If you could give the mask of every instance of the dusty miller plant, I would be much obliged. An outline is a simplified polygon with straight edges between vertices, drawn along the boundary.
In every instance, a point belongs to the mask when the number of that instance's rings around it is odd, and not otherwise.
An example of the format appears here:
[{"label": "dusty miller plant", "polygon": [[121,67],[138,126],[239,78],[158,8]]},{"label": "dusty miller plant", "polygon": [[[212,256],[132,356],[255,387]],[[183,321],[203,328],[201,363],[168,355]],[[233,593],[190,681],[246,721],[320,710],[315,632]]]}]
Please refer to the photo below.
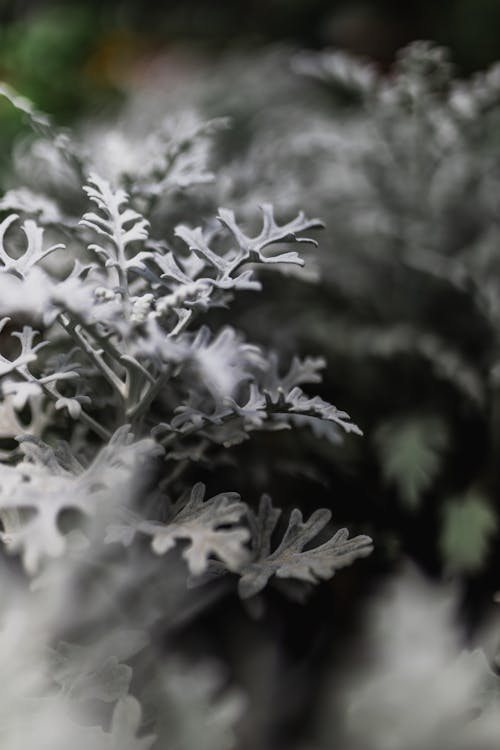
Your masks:
[{"label": "dusty miller plant", "polygon": [[[153,231],[156,207],[173,192],[214,179],[203,162],[206,151],[198,145],[225,122],[202,124],[173,139],[165,127],[152,137],[136,172],[122,171],[111,181],[100,176],[90,153],[5,86],[1,93],[24,114],[41,137],[35,147],[68,189],[59,201],[19,184],[2,197],[0,232],[1,381],[0,434],[3,442],[0,470],[0,513],[4,551],[19,555],[35,591],[50,598],[31,661],[19,666],[21,684],[26,673],[27,697],[38,699],[26,712],[16,707],[25,697],[23,684],[12,689],[13,723],[4,722],[6,748],[33,746],[23,727],[30,725],[48,747],[83,746],[137,750],[170,742],[184,748],[232,746],[230,728],[241,712],[236,703],[219,698],[210,666],[206,686],[199,670],[179,694],[189,668],[172,662],[165,673],[146,646],[150,628],[167,631],[211,602],[211,583],[236,583],[240,598],[253,601],[271,581],[291,582],[290,594],[323,580],[371,551],[371,539],[328,530],[330,510],[292,511],[285,526],[276,534],[280,512],[265,495],[257,507],[226,487],[208,498],[204,484],[187,481],[194,464],[220,461],[225,451],[261,433],[293,428],[310,429],[319,419],[329,426],[331,436],[361,432],[347,414],[303,387],[321,381],[322,358],[295,358],[284,368],[275,353],[252,343],[229,323],[212,330],[210,311],[228,307],[237,293],[260,291],[260,267],[303,266],[303,258],[287,245],[316,244],[307,234],[322,224],[300,212],[290,220],[276,220],[271,204],[261,205],[260,227],[249,233],[228,208],[198,226],[196,214],[161,235]],[[127,663],[140,653],[136,689],[147,710],[129,692],[133,670]],[[36,607],[37,593],[19,606],[28,639],[30,607]],[[79,190],[86,206],[81,216],[73,213],[68,195]],[[72,601],[79,590],[78,613],[62,614],[62,601]],[[207,717],[221,705],[220,731]],[[61,724],[57,736],[50,734],[51,719]],[[101,601],[100,584],[112,594]]]}]

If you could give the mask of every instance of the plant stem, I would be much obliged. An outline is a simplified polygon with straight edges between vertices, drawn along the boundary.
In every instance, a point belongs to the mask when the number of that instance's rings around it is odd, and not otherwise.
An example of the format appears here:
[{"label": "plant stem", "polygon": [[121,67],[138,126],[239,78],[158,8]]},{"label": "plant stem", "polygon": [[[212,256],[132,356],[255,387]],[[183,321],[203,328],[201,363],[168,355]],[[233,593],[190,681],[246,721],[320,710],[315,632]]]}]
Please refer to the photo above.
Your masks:
[{"label": "plant stem", "polygon": [[[111,438],[111,433],[83,410],[82,408],[78,418],[97,434],[98,436],[107,441]],[[45,394],[55,401],[57,400],[57,396],[50,391],[44,384],[40,382],[26,370],[18,369],[17,372],[28,382],[35,383],[40,387],[41,387]]]},{"label": "plant stem", "polygon": [[126,385],[104,360],[101,353],[93,348],[82,333],[80,325],[67,319],[65,315],[61,314],[58,317],[58,321],[64,329],[73,339],[79,348],[84,350],[102,373],[122,400],[126,399]]}]

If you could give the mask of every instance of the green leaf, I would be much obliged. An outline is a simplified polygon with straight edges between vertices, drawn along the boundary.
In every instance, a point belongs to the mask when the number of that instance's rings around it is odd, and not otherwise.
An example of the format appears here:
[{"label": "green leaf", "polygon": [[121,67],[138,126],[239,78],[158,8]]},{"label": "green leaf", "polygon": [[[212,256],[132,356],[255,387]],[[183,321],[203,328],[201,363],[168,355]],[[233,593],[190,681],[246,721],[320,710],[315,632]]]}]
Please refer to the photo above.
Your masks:
[{"label": "green leaf", "polygon": [[465,496],[449,500],[444,510],[443,523],[440,539],[440,547],[443,560],[452,571],[473,573],[482,567],[488,552],[490,540],[497,527],[497,519],[486,498],[477,492],[469,492]]},{"label": "green leaf", "polygon": [[396,486],[401,500],[409,509],[417,508],[424,492],[432,485],[440,469],[442,454],[448,443],[448,432],[445,424],[439,417],[413,417],[393,420],[383,423],[375,435],[375,443],[381,464],[383,476],[387,483]]}]

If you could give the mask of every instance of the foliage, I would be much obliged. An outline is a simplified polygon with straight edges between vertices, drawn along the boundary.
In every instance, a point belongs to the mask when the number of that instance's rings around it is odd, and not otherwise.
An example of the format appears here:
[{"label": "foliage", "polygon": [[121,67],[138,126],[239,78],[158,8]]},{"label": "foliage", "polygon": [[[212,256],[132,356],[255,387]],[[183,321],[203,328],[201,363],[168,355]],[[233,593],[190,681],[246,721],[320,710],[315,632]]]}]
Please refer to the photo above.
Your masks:
[{"label": "foliage", "polygon": [[[160,638],[146,645],[152,631],[167,631],[191,612],[204,611],[224,592],[239,592],[242,599],[254,598],[275,578],[296,579],[297,589],[331,578],[337,569],[371,553],[371,538],[360,534],[348,540],[345,528],[311,550],[306,546],[330,522],[330,510],[315,511],[306,522],[295,508],[280,545],[269,551],[278,511],[270,506],[273,523],[263,521],[239,495],[225,486],[205,498],[205,484],[191,480],[204,467],[213,467],[212,486],[222,480],[216,469],[240,443],[259,443],[259,434],[306,429],[323,420],[336,440],[349,433],[362,434],[346,412],[303,389],[321,381],[322,358],[294,356],[284,368],[276,352],[252,342],[222,315],[239,293],[261,291],[261,268],[302,267],[304,259],[287,245],[317,245],[309,232],[323,226],[300,211],[294,218],[278,219],[269,203],[262,203],[259,229],[245,229],[230,209],[220,208],[215,218],[196,214],[194,204],[184,223],[159,231],[158,213],[169,192],[205,185],[211,179],[204,149],[196,148],[222,126],[221,122],[193,128],[178,142],[167,138],[167,127],[161,124],[148,160],[109,179],[99,176],[93,153],[5,85],[1,91],[40,135],[44,163],[56,172],[61,165],[69,189],[62,198],[19,185],[2,196],[0,233],[0,295],[2,347],[0,358],[3,452],[0,467],[0,511],[3,551],[18,556],[35,592],[45,592],[54,603],[46,606],[49,622],[32,665],[43,674],[34,689],[34,714],[24,718],[55,747],[71,745],[139,750],[173,744],[177,747],[233,747],[231,728],[241,713],[241,701],[229,699],[211,687],[211,666],[206,689],[201,676],[185,682],[175,649],[169,668],[155,654]],[[61,619],[60,605],[81,590],[87,611]],[[16,726],[7,731],[6,747],[35,746]],[[71,721],[54,736],[45,729],[53,710],[55,723],[66,712]],[[68,198],[72,190],[81,192],[77,214]],[[125,614],[131,596],[139,601],[135,611]],[[112,596],[103,607],[100,583]],[[23,611],[32,604],[27,592]]]},{"label": "foliage", "polygon": [[443,422],[437,419],[415,417],[407,422],[390,422],[382,424],[375,435],[376,442],[386,482],[395,484],[403,501],[411,508],[418,506],[422,495],[433,482],[440,468],[440,452],[449,440]]},{"label": "foliage", "polygon": [[[366,609],[358,592],[406,555],[462,582],[467,599],[480,579],[492,599],[498,522],[498,207],[498,68],[461,82],[441,47],[419,42],[402,51],[390,76],[338,52],[267,55],[254,66],[220,63],[201,79],[147,107],[140,97],[129,105],[144,121],[83,127],[78,137],[60,128],[7,86],[1,90],[37,133],[14,154],[9,188],[0,200],[0,347],[0,509],[3,549],[21,581],[20,623],[31,639],[32,611],[46,612],[32,650],[9,670],[19,675],[4,709],[21,722],[6,723],[6,747],[33,747],[26,725],[58,747],[47,726],[60,721],[62,746],[145,747],[322,747],[493,747],[498,735],[497,681],[479,652],[461,654],[465,640],[441,592],[435,594],[406,577],[395,597],[381,596],[383,616]],[[357,614],[367,617],[378,663],[362,672],[367,646],[358,630]],[[373,533],[379,553],[367,564],[372,539],[331,526],[332,517]],[[319,253],[314,250],[321,221],[307,217],[318,209],[327,226]],[[359,679],[337,680],[343,656]],[[338,398],[357,416],[367,437],[347,413],[332,404]],[[334,704],[321,711],[332,674]],[[227,670],[199,659],[215,651]],[[76,720],[65,732],[61,714]],[[18,709],[27,693],[38,700]]]},{"label": "foliage", "polygon": [[341,747],[359,747],[366,743],[375,749],[390,746],[425,750],[430,747],[457,748],[494,747],[498,724],[498,677],[491,669],[482,651],[462,649],[455,625],[456,591],[431,585],[408,569],[403,575],[389,583],[372,606],[365,626],[368,656],[356,675],[346,674],[342,677],[348,684],[340,700],[341,712],[337,726],[332,726],[331,718],[337,708],[334,693],[327,691],[327,699],[322,707],[317,742],[318,748],[329,747],[333,737]]},{"label": "foliage", "polygon": [[473,573],[481,568],[486,562],[491,540],[497,528],[497,518],[484,497],[477,493],[469,492],[464,497],[450,499],[444,507],[444,515],[443,528],[440,542],[443,552],[443,556],[451,570],[460,572]]}]

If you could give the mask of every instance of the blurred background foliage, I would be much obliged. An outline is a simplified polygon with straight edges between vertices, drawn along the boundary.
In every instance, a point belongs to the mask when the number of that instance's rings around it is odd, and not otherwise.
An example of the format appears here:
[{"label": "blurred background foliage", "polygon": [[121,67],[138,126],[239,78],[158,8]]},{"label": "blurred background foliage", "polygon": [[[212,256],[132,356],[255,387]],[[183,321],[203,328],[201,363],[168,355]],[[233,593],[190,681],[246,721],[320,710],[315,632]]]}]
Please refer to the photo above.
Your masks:
[{"label": "blurred background foliage", "polygon": [[89,107],[101,105],[119,92],[121,82],[159,53],[178,46],[215,56],[234,49],[248,50],[276,43],[284,43],[301,48],[319,49],[332,46],[376,60],[383,68],[391,64],[398,49],[415,39],[427,38],[450,48],[460,73],[468,73],[486,66],[498,58],[500,43],[500,6],[496,0],[410,0],[402,4],[396,0],[220,0],[207,3],[203,0],[172,1],[161,3],[116,0],[63,3],[39,0],[4,0],[0,5],[0,68],[2,77],[18,87],[39,105],[63,120],[76,116]]},{"label": "blurred background foliage", "polygon": [[[203,0],[172,1],[161,3],[115,0],[62,3],[49,0],[4,0],[0,4],[0,77],[30,98],[43,110],[50,112],[60,123],[68,123],[81,115],[110,109],[121,102],[130,82],[144,75],[159,57],[181,52],[185,64],[198,65],[208,58],[214,60],[229,52],[249,52],[274,44],[284,44],[301,49],[339,48],[376,61],[381,68],[389,67],[397,50],[414,39],[429,38],[450,48],[460,73],[468,73],[488,65],[500,55],[500,4],[494,0],[413,0],[403,3],[393,0],[222,0],[211,2]],[[8,107],[0,104],[0,147],[5,154],[19,129],[19,118]]]},{"label": "blurred background foliage", "polygon": [[[144,76],[157,60],[170,55],[172,68],[201,65],[207,59],[214,60],[229,52],[249,52],[274,44],[282,44],[301,49],[339,48],[375,60],[383,70],[391,65],[397,50],[414,39],[427,38],[449,47],[460,72],[467,73],[484,67],[498,58],[500,45],[500,4],[494,0],[413,0],[403,3],[393,0],[221,0],[210,2],[199,0],[172,1],[161,3],[114,0],[63,3],[46,0],[3,0],[0,4],[0,79],[7,81],[63,124],[88,113],[108,111],[121,103],[130,83]],[[0,102],[0,169],[20,127],[19,116]]]}]

